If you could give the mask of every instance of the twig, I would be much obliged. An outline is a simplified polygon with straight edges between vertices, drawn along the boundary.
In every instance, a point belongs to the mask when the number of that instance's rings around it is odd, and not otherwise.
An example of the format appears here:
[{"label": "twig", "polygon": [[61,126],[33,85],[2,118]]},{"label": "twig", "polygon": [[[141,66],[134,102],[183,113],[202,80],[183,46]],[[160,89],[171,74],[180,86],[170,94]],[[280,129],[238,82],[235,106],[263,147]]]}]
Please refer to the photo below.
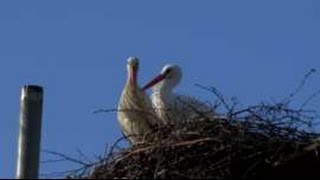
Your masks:
[{"label": "twig", "polygon": [[214,87],[206,87],[199,84],[194,84],[199,87],[200,87],[200,88],[208,91],[213,93],[222,103],[228,112],[231,112],[232,110],[229,106],[227,102],[225,100],[222,94]]},{"label": "twig", "polygon": [[73,162],[84,166],[90,166],[90,164],[85,163],[79,160],[65,155],[57,152],[46,150],[45,150],[42,152],[57,156],[61,158],[66,160],[67,161]]},{"label": "twig", "polygon": [[282,102],[285,104],[289,104],[294,96],[300,92],[301,90],[305,85],[307,81],[310,77],[312,74],[316,73],[316,69],[310,69],[304,76],[302,80],[298,86],[293,92],[289,94],[289,96],[285,98]]}]

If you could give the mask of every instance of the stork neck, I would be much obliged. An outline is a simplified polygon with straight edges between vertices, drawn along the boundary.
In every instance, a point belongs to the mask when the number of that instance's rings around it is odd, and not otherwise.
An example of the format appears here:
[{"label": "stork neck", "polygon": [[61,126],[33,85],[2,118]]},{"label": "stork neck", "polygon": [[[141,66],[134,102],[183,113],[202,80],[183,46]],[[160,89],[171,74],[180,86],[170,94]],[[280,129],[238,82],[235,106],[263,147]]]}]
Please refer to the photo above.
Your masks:
[{"label": "stork neck", "polygon": [[137,71],[133,68],[129,66],[128,69],[128,71],[127,84],[131,86],[136,87],[137,85]]},{"label": "stork neck", "polygon": [[172,98],[173,96],[173,91],[172,93],[173,88],[163,87],[165,86],[158,86],[160,87],[155,87],[154,90],[154,95],[155,95],[162,99],[168,100]]}]

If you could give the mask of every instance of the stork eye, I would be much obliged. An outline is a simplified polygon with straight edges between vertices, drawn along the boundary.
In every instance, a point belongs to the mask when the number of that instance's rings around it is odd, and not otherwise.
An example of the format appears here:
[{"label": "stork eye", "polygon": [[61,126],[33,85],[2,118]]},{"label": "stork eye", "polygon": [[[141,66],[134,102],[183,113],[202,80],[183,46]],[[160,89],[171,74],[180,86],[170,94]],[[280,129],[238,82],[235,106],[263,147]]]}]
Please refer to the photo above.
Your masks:
[{"label": "stork eye", "polygon": [[171,70],[173,69],[167,69],[165,72],[165,74],[167,74],[173,71]]},{"label": "stork eye", "polygon": [[138,61],[133,61],[130,63],[134,66],[138,66],[139,65]]}]

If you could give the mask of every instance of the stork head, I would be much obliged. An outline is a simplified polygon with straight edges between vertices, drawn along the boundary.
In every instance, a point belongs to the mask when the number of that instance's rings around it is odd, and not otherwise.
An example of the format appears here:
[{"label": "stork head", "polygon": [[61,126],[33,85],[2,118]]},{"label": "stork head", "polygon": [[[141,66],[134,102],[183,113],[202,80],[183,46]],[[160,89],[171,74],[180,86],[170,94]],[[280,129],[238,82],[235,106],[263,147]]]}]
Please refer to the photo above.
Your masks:
[{"label": "stork head", "polygon": [[137,71],[138,71],[139,67],[139,59],[136,57],[129,57],[127,60],[127,62],[128,68],[129,66],[132,70]]},{"label": "stork head", "polygon": [[170,90],[174,88],[175,86],[179,84],[182,78],[182,72],[181,68],[177,65],[173,64],[166,64],[161,71],[161,73],[151,81],[143,87],[143,90],[146,90],[154,86],[158,88],[170,89]]},{"label": "stork head", "polygon": [[139,59],[136,57],[130,57],[127,59],[127,63],[128,75],[129,83],[134,86],[138,85],[137,84],[137,76],[139,69]]}]

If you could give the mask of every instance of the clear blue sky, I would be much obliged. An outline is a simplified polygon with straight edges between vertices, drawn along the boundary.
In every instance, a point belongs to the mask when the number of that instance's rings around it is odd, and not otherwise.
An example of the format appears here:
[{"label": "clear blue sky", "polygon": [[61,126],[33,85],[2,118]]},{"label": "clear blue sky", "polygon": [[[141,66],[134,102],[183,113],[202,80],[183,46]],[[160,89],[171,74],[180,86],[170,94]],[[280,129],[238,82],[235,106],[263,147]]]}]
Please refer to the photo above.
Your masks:
[{"label": "clear blue sky", "polygon": [[[177,90],[182,93],[201,97],[205,100],[211,100],[212,96],[206,92],[194,86],[195,83],[216,87],[228,97],[235,96],[244,104],[248,105],[263,101],[268,101],[284,97],[295,88],[305,73],[311,68],[320,69],[320,4],[318,0],[252,1],[161,1],[93,1],[0,1],[0,80],[1,84],[0,103],[0,178],[14,178],[16,155],[20,88],[26,84],[35,84],[43,86],[45,90],[42,148],[77,157],[77,147],[90,157],[102,154],[106,144],[112,144],[121,134],[117,123],[115,113],[93,114],[92,112],[100,108],[115,108],[126,77],[126,59],[130,56],[138,56],[141,61],[140,85],[144,83],[160,71],[165,63],[175,63],[182,66],[184,73],[183,81]],[[297,102],[301,102],[309,95],[320,88],[320,76],[318,72],[309,81],[302,94],[298,97]],[[41,173],[48,173],[73,167],[68,162],[58,164],[41,164]],[[313,100],[310,106],[318,108],[320,98]],[[45,154],[41,155],[42,160],[53,159]]]}]

